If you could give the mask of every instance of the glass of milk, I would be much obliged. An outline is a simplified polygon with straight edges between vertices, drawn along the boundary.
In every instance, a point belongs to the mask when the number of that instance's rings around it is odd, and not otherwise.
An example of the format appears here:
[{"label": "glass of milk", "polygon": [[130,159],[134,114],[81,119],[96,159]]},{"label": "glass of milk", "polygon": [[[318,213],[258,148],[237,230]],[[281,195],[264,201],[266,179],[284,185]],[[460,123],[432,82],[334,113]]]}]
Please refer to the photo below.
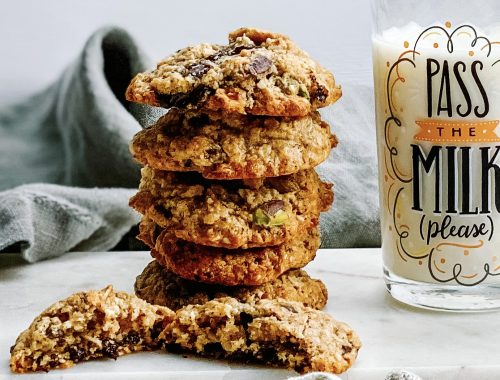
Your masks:
[{"label": "glass of milk", "polygon": [[404,0],[374,0],[373,64],[380,188],[380,202],[384,272],[387,289],[394,298],[410,305],[441,310],[466,311],[500,309],[500,14],[500,0]]}]

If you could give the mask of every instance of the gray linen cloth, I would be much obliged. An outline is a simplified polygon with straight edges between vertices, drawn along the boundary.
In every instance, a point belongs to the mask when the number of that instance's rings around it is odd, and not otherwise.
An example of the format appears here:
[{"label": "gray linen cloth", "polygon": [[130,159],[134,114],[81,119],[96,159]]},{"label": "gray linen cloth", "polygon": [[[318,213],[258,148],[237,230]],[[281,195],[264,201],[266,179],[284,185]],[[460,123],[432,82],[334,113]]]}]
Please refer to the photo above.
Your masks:
[{"label": "gray linen cloth", "polygon": [[[128,199],[137,189],[139,178],[139,167],[130,156],[128,145],[134,133],[155,121],[164,111],[156,108],[127,103],[124,98],[125,87],[136,73],[152,67],[130,36],[121,29],[108,27],[98,30],[92,35],[75,61],[52,86],[18,105],[0,107],[0,191],[0,230],[0,250],[19,243],[22,255],[27,261],[32,262],[60,255],[71,250],[101,251],[111,249],[138,220],[139,216],[128,207]],[[335,105],[321,112],[341,141],[327,161],[317,169],[322,177],[335,183],[335,202],[331,211],[321,215],[323,247],[359,247],[379,245],[378,202],[376,171],[375,136],[373,119],[372,92],[368,86],[346,86],[343,98]]]}]

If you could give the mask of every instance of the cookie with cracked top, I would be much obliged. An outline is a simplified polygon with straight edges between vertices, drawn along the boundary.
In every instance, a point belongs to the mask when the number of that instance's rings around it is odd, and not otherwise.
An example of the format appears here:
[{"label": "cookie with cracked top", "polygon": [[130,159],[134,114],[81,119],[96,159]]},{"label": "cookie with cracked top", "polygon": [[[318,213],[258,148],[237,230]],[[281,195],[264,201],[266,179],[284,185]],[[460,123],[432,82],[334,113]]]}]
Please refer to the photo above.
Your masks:
[{"label": "cookie with cracked top", "polygon": [[337,321],[327,313],[306,307],[299,303],[282,300],[261,300],[252,304],[240,302],[233,298],[223,298],[210,301],[202,305],[190,305],[178,310],[174,319],[159,336],[159,340],[164,340],[166,349],[191,351],[207,356],[224,357],[232,359],[253,361],[291,368],[301,373],[317,371],[324,371],[338,374],[344,372],[354,364],[361,345],[360,339],[354,330],[345,323]]},{"label": "cookie with cracked top", "polygon": [[176,238],[208,246],[234,249],[270,246],[285,243],[318,224],[320,212],[328,209],[333,201],[332,184],[322,182],[314,170],[301,171],[293,175],[258,179],[222,181],[204,179],[200,174],[193,172],[167,172],[145,167],[142,171],[142,177],[139,192],[131,198],[130,205],[164,229],[168,229]]},{"label": "cookie with cracked top", "polygon": [[157,67],[153,71],[138,74],[131,82],[126,92],[126,98],[131,101],[168,108],[175,107],[205,111],[275,116],[305,116],[318,108],[327,106],[341,97],[341,89],[336,84],[333,75],[296,46],[289,38],[281,34],[249,28],[241,28],[230,33],[228,45],[219,45],[206,43],[182,49],[158,63]]},{"label": "cookie with cracked top", "polygon": [[303,267],[313,260],[320,245],[319,227],[310,228],[306,234],[286,243],[277,246],[245,249],[228,249],[204,246],[177,239],[170,230],[153,226],[150,231],[142,230],[143,240],[152,243],[151,255],[163,266],[180,277],[192,281],[229,286],[258,286],[274,280],[284,273],[292,269],[298,269]]},{"label": "cookie with cracked top", "polygon": [[328,124],[321,120],[319,113],[315,112],[302,118],[293,118],[261,117],[237,115],[226,116],[218,113],[202,114],[182,111],[174,108],[161,118],[156,124],[137,133],[131,142],[130,149],[135,159],[141,163],[157,169],[175,171],[198,171],[206,178],[217,179],[236,179],[270,177],[287,175],[317,166],[327,158],[332,148],[337,145],[337,139],[330,131]]},{"label": "cookie with cracked top", "polygon": [[166,307],[151,305],[135,296],[127,293],[114,291],[111,285],[99,291],[90,291],[76,293],[65,299],[57,302],[41,313],[24,332],[20,334],[11,350],[10,367],[12,372],[21,373],[36,371],[47,371],[57,368],[68,368],[79,362],[101,358],[116,358],[128,353],[159,348],[155,340],[166,324],[172,320],[174,313]]},{"label": "cookie with cracked top", "polygon": [[210,300],[228,296],[236,298],[241,302],[253,303],[261,299],[273,299],[280,298],[292,301],[300,302],[306,306],[321,310],[325,305],[328,298],[328,293],[324,284],[319,280],[311,278],[304,270],[292,270],[285,273],[275,280],[259,286],[227,287],[200,283],[183,279],[163,267],[156,261],[151,261],[135,280],[135,294],[149,303],[168,307],[174,311],[191,304],[202,304]]}]

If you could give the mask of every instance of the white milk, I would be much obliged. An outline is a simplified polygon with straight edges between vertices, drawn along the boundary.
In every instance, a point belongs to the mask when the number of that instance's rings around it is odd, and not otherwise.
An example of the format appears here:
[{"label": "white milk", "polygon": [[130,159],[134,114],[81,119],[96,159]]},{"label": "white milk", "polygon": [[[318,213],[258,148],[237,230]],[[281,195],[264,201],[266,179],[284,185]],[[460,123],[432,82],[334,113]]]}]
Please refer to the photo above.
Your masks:
[{"label": "white milk", "polygon": [[393,273],[405,278],[423,282],[471,285],[483,283],[500,283],[500,142],[498,123],[500,119],[500,61],[500,30],[498,26],[490,28],[488,33],[459,25],[442,24],[422,34],[426,28],[412,23],[402,28],[394,28],[374,37],[373,57],[376,101],[383,249],[385,267]]}]

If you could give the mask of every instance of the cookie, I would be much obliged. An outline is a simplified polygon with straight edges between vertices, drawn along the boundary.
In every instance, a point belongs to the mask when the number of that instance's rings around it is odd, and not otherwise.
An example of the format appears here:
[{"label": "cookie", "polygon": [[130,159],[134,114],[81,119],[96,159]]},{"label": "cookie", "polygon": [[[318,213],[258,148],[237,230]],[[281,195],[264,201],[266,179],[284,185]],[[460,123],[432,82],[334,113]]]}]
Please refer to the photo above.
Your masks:
[{"label": "cookie", "polygon": [[302,268],[313,260],[320,245],[320,239],[318,227],[309,228],[308,234],[278,246],[246,249],[227,249],[203,246],[176,239],[168,229],[160,232],[151,251],[152,256],[159,261],[161,265],[182,278],[193,281],[230,286],[244,285],[249,286],[257,286],[274,280],[288,270]]},{"label": "cookie", "polygon": [[128,353],[158,348],[155,339],[165,326],[173,317],[173,312],[165,307],[151,305],[135,296],[113,290],[112,285],[101,290],[77,293],[64,300],[54,303],[33,321],[29,328],[20,334],[11,350],[10,367],[13,372],[21,373],[33,371],[46,371],[57,368],[68,368],[79,362],[99,358],[114,358]]},{"label": "cookie", "polygon": [[320,115],[316,112],[302,118],[286,118],[243,116],[239,115],[223,117],[219,114],[198,114],[172,109],[154,125],[141,131],[133,137],[131,151],[136,160],[143,164],[157,169],[175,171],[198,171],[206,178],[215,179],[238,179],[282,176],[317,166],[327,158],[332,147],[337,145],[336,137],[331,134],[328,124],[321,120]]},{"label": "cookie", "polygon": [[261,286],[247,287],[226,287],[199,283],[183,279],[163,267],[156,261],[151,261],[135,281],[135,292],[138,297],[152,304],[165,306],[173,310],[177,310],[187,305],[194,304],[202,304],[212,299],[230,296],[242,302],[252,303],[262,299],[272,299],[281,298],[290,301],[295,301],[316,309],[322,309],[327,302],[328,294],[325,286],[320,280],[312,279],[304,270],[292,270],[283,274],[278,278]]},{"label": "cookie", "polygon": [[261,300],[253,304],[239,302],[233,298],[223,298],[210,301],[202,305],[189,305],[177,311],[174,319],[159,336],[159,340],[164,340],[167,350],[176,351],[193,351],[202,355],[254,361],[291,368],[302,373],[316,371],[324,371],[339,374],[351,367],[356,359],[361,343],[356,333],[346,324],[335,320],[329,314],[304,306],[300,303],[281,300]]},{"label": "cookie", "polygon": [[235,180],[229,181],[207,180],[196,172],[166,172],[144,167],[142,171],[140,190],[129,202],[132,207],[162,227],[170,231],[179,239],[203,245],[233,249],[269,246],[281,244],[292,239],[318,224],[319,213],[328,209],[333,200],[332,185],[321,181],[315,170],[302,171],[289,176],[267,178],[252,180]]},{"label": "cookie", "polygon": [[229,34],[229,43],[225,45],[203,44],[182,49],[159,63],[155,70],[138,74],[131,82],[126,92],[126,98],[131,101],[167,108],[176,107],[201,111],[213,111],[244,114],[276,116],[305,116],[316,109],[331,104],[341,97],[341,89],[336,84],[332,74],[313,60],[287,37],[280,34],[247,28],[241,28]]}]

